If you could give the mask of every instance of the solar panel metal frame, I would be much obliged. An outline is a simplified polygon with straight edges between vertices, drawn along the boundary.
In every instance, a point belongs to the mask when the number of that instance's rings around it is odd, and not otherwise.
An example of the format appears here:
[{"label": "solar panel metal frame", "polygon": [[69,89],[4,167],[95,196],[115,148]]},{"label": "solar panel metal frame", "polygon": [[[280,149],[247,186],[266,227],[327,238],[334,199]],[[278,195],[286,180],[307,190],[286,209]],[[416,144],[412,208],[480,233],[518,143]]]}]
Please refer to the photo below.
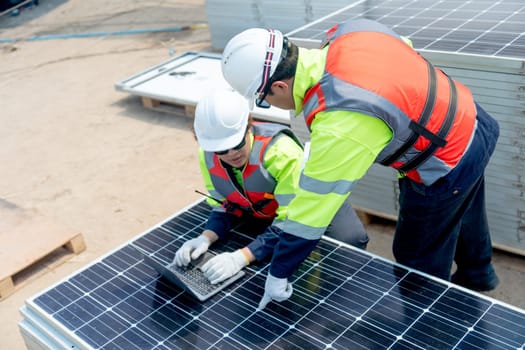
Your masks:
[{"label": "solar panel metal frame", "polygon": [[[141,234],[74,274],[27,300],[21,311],[24,318],[19,325],[27,345],[40,349],[190,349],[280,349],[308,348],[313,349],[380,348],[401,349],[446,348],[470,349],[466,343],[488,344],[500,349],[516,349],[525,347],[525,311],[515,307],[402,266],[370,253],[358,250],[328,238],[323,238],[317,248],[300,267],[294,276],[294,294],[290,300],[280,303],[271,302],[263,312],[256,309],[262,295],[268,262],[250,265],[244,278],[202,304],[165,281],[143,261],[137,247],[151,251],[159,260],[168,261],[181,242],[199,234],[210,210],[205,203],[199,201]],[[236,232],[228,242],[212,246],[215,253],[237,249],[250,241],[250,237]],[[176,230],[190,227],[194,226],[183,235],[177,235]]]}]

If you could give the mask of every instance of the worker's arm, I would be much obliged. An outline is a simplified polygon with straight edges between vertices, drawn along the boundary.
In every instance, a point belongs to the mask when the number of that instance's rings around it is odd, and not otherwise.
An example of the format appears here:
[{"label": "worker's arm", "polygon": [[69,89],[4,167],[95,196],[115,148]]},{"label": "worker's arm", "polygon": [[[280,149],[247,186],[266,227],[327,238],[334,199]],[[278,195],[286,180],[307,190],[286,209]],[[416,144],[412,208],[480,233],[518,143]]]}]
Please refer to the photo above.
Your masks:
[{"label": "worker's arm", "polygon": [[277,211],[277,215],[275,219],[277,222],[282,221],[286,218],[289,204],[294,197],[297,190],[304,154],[302,146],[290,137],[284,134],[280,134],[274,142],[270,145],[265,153],[263,161],[263,165],[276,181],[276,186],[274,191],[274,195],[279,204]]},{"label": "worker's arm", "polygon": [[254,256],[256,260],[260,261],[271,255],[282,231],[279,228],[283,223],[287,213],[289,203],[294,198],[297,187],[303,159],[303,148],[287,135],[280,135],[268,148],[264,156],[263,164],[268,171],[276,181],[276,186],[274,192],[275,197],[279,204],[277,211],[277,215],[271,227],[267,228],[266,231],[256,237],[247,247]]},{"label": "worker's arm", "polygon": [[346,199],[357,183],[365,174],[379,153],[391,139],[392,133],[388,126],[377,118],[354,112],[338,111],[318,113],[311,126],[311,145],[310,154],[300,178],[299,188],[288,209],[288,216],[283,226],[285,234],[281,235],[272,260],[270,274],[278,278],[288,278],[314,248],[339,208]]}]

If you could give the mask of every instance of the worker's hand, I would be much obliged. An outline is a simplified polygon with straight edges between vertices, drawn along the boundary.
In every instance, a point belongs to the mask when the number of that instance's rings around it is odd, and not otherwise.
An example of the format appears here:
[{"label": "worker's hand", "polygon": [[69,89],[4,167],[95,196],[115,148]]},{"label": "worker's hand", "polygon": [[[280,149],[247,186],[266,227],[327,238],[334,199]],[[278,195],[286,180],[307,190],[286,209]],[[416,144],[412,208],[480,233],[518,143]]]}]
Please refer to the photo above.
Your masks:
[{"label": "worker's hand", "polygon": [[189,261],[196,259],[201,255],[207,251],[211,243],[209,239],[205,235],[201,235],[193,239],[186,241],[177,251],[174,258],[174,262],[178,267],[186,266],[191,262]]},{"label": "worker's hand", "polygon": [[259,304],[258,308],[261,310],[265,308],[270,301],[274,300],[280,302],[287,300],[291,296],[293,292],[293,288],[291,283],[289,283],[287,278],[277,278],[268,273],[268,275],[265,284],[265,289],[264,294]]},{"label": "worker's hand", "polygon": [[206,262],[201,268],[205,276],[209,279],[211,284],[216,284],[234,275],[247,265],[248,261],[242,251],[239,249],[232,253],[223,253],[216,256]]}]

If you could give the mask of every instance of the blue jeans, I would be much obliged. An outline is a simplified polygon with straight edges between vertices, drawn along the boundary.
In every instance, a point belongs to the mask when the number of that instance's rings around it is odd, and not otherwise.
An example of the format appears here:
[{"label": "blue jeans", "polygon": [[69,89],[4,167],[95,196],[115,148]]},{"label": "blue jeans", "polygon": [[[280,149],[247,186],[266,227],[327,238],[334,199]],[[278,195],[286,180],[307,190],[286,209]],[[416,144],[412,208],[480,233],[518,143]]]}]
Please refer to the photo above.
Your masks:
[{"label": "blue jeans", "polygon": [[499,127],[496,121],[477,104],[477,128],[470,147],[457,166],[448,174],[429,187],[406,178],[399,179],[400,194],[399,199],[400,208],[393,245],[393,252],[397,261],[405,265],[449,281],[453,260],[457,265],[457,271],[463,275],[473,279],[480,278],[494,272],[491,262],[492,248],[485,207],[484,171],[493,152],[499,135]]}]

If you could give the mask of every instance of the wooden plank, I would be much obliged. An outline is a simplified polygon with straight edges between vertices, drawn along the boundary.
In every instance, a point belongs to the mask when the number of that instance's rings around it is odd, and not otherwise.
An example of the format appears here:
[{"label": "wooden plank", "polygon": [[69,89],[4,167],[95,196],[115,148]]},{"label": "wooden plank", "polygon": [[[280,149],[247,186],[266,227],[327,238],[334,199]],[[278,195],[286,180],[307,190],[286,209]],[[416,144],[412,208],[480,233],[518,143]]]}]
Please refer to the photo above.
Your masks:
[{"label": "wooden plank", "polygon": [[190,105],[186,105],[184,106],[185,114],[186,116],[190,117],[194,117],[195,115],[195,110],[196,106]]},{"label": "wooden plank", "polygon": [[359,217],[363,223],[365,225],[369,224],[374,221],[374,218],[379,218],[394,222],[398,221],[397,220],[397,215],[393,215],[375,210],[368,208],[363,207],[352,204],[353,207]]},{"label": "wooden plank", "polygon": [[1,280],[0,281],[0,300],[1,300],[15,292],[15,288],[12,276],[8,276]]},{"label": "wooden plank", "polygon": [[193,118],[195,111],[195,105],[187,104],[179,104],[170,102],[162,101],[148,97],[141,97],[143,107],[154,111],[167,113],[180,115],[181,113],[187,117]]},{"label": "wooden plank", "polygon": [[[364,226],[366,226],[378,221],[377,219],[391,221],[394,225],[397,220],[397,215],[393,215],[375,210],[359,206],[353,205],[353,207]],[[493,243],[493,248],[496,250],[520,256],[525,258],[525,250],[518,247],[511,247],[508,245]]]},{"label": "wooden plank", "polygon": [[154,109],[160,106],[160,102],[161,101],[146,97],[142,97],[142,103],[144,107],[150,109]]},{"label": "wooden plank", "polygon": [[67,242],[64,246],[67,250],[75,254],[78,254],[86,249],[85,243],[82,234],[78,234],[75,236]]},{"label": "wooden plank", "polygon": [[86,248],[82,234],[42,215],[38,211],[23,209],[10,202],[0,199],[0,301],[22,286],[17,282],[16,275],[21,273],[48,256],[60,249],[66,250],[69,256],[82,252]]}]

